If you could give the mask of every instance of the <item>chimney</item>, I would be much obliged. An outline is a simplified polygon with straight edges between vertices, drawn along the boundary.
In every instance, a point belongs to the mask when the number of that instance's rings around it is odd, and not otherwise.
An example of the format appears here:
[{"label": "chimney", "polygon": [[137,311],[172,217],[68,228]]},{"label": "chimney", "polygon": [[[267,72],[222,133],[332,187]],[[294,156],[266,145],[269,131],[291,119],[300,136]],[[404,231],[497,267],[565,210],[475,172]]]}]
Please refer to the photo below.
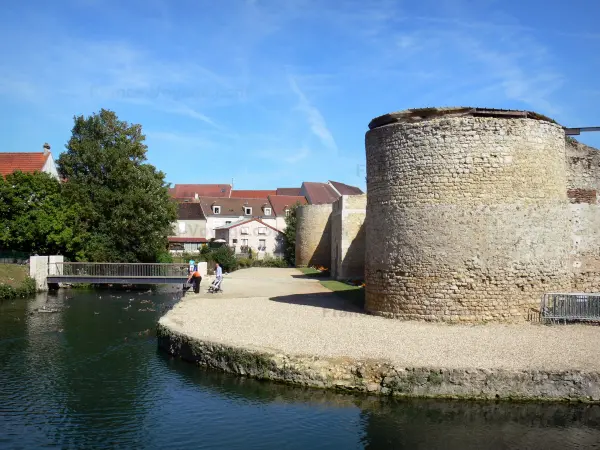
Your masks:
[{"label": "chimney", "polygon": [[47,156],[50,152],[51,147],[50,146],[48,143],[44,143],[43,147],[44,151],[43,150],[44,156]]},{"label": "chimney", "polygon": [[198,193],[195,193],[194,197],[196,201],[197,200],[199,199]]}]

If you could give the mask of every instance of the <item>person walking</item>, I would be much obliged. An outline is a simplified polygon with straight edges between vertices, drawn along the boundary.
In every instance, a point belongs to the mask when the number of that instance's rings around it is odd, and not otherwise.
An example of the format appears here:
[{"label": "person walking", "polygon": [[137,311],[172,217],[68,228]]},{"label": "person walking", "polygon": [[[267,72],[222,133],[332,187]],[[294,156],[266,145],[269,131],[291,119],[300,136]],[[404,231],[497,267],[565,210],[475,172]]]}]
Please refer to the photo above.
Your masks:
[{"label": "person walking", "polygon": [[187,283],[193,282],[193,285],[194,293],[199,293],[200,287],[200,285],[202,278],[197,266],[194,266],[192,272],[187,280]]},{"label": "person walking", "polygon": [[222,279],[222,268],[220,264],[219,263],[215,263],[215,278],[211,284],[212,287],[215,288],[220,285],[220,283]]}]

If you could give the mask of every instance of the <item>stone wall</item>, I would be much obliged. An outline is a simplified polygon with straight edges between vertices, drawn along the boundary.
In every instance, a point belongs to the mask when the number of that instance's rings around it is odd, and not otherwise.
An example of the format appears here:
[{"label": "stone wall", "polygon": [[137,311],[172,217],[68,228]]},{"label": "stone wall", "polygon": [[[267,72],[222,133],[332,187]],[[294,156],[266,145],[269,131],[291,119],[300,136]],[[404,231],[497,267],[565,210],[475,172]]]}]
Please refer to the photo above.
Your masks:
[{"label": "stone wall", "polygon": [[571,140],[566,144],[567,172],[567,195],[569,199],[572,218],[571,236],[573,245],[572,252],[573,259],[572,263],[573,279],[572,290],[579,292],[597,292],[600,287],[600,207],[598,201],[598,191],[600,187],[600,152],[596,149]]},{"label": "stone wall", "polygon": [[331,223],[332,229],[331,260],[331,276],[336,279],[364,279],[365,242],[366,234],[365,228],[366,206],[366,194],[361,195],[344,195],[333,204]]},{"label": "stone wall", "polygon": [[519,321],[527,317],[528,308],[538,308],[542,293],[552,291],[564,291],[570,288],[570,208],[567,197],[564,129],[548,120],[499,113],[495,116],[477,117],[463,113],[455,116],[441,114],[423,118],[397,113],[392,121],[381,121],[366,134],[367,175],[366,278],[366,309],[373,313],[396,318],[453,321]]},{"label": "stone wall", "polygon": [[201,366],[258,379],[284,382],[297,385],[399,397],[419,397],[503,400],[528,399],[526,400],[600,402],[600,373],[592,371],[568,370],[550,370],[464,369],[396,366],[376,359],[358,360],[347,358],[325,358],[321,357],[288,355],[277,352],[268,352],[198,339],[176,331],[161,321],[157,324],[157,338],[159,348],[172,355]]},{"label": "stone wall", "polygon": [[296,267],[306,267],[316,265],[321,265],[329,268],[331,261],[331,220],[332,204],[323,204],[319,205],[305,205],[297,207],[296,240],[295,254],[296,262]]}]

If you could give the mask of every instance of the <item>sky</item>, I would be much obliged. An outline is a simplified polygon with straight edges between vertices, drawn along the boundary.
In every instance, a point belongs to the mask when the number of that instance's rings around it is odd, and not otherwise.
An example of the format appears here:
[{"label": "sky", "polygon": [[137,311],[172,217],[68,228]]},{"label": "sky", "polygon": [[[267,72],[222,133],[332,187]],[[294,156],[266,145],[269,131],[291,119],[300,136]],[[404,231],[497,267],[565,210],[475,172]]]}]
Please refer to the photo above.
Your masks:
[{"label": "sky", "polygon": [[[146,138],[148,162],[164,172],[169,183],[234,183],[235,189],[274,189],[278,187],[299,187],[302,181],[338,181],[365,188],[365,135],[370,121],[377,116],[402,109],[436,106],[466,106],[532,110],[549,116],[568,127],[600,126],[600,29],[596,26],[600,13],[600,1],[571,0],[552,7],[547,0],[424,0],[420,2],[397,0],[364,1],[360,0],[196,0],[85,0],[29,1],[3,0],[0,21],[0,151],[42,151],[43,142],[49,143],[56,158],[70,138],[74,116],[89,116],[103,108],[115,111],[121,120],[142,125]],[[580,141],[600,148],[600,131],[579,136]]]}]

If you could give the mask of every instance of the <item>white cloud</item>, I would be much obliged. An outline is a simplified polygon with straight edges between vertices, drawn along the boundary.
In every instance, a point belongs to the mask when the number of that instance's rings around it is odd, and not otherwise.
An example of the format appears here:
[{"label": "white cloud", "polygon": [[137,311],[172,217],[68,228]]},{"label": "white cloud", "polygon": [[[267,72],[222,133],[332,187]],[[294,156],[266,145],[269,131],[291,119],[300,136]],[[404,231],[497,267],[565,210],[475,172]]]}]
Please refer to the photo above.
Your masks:
[{"label": "white cloud", "polygon": [[313,134],[317,136],[323,145],[328,149],[337,152],[337,146],[332,134],[327,126],[324,118],[319,109],[312,105],[297,84],[293,76],[289,76],[289,82],[293,92],[295,93],[299,100],[298,109],[304,113],[307,121]]}]

